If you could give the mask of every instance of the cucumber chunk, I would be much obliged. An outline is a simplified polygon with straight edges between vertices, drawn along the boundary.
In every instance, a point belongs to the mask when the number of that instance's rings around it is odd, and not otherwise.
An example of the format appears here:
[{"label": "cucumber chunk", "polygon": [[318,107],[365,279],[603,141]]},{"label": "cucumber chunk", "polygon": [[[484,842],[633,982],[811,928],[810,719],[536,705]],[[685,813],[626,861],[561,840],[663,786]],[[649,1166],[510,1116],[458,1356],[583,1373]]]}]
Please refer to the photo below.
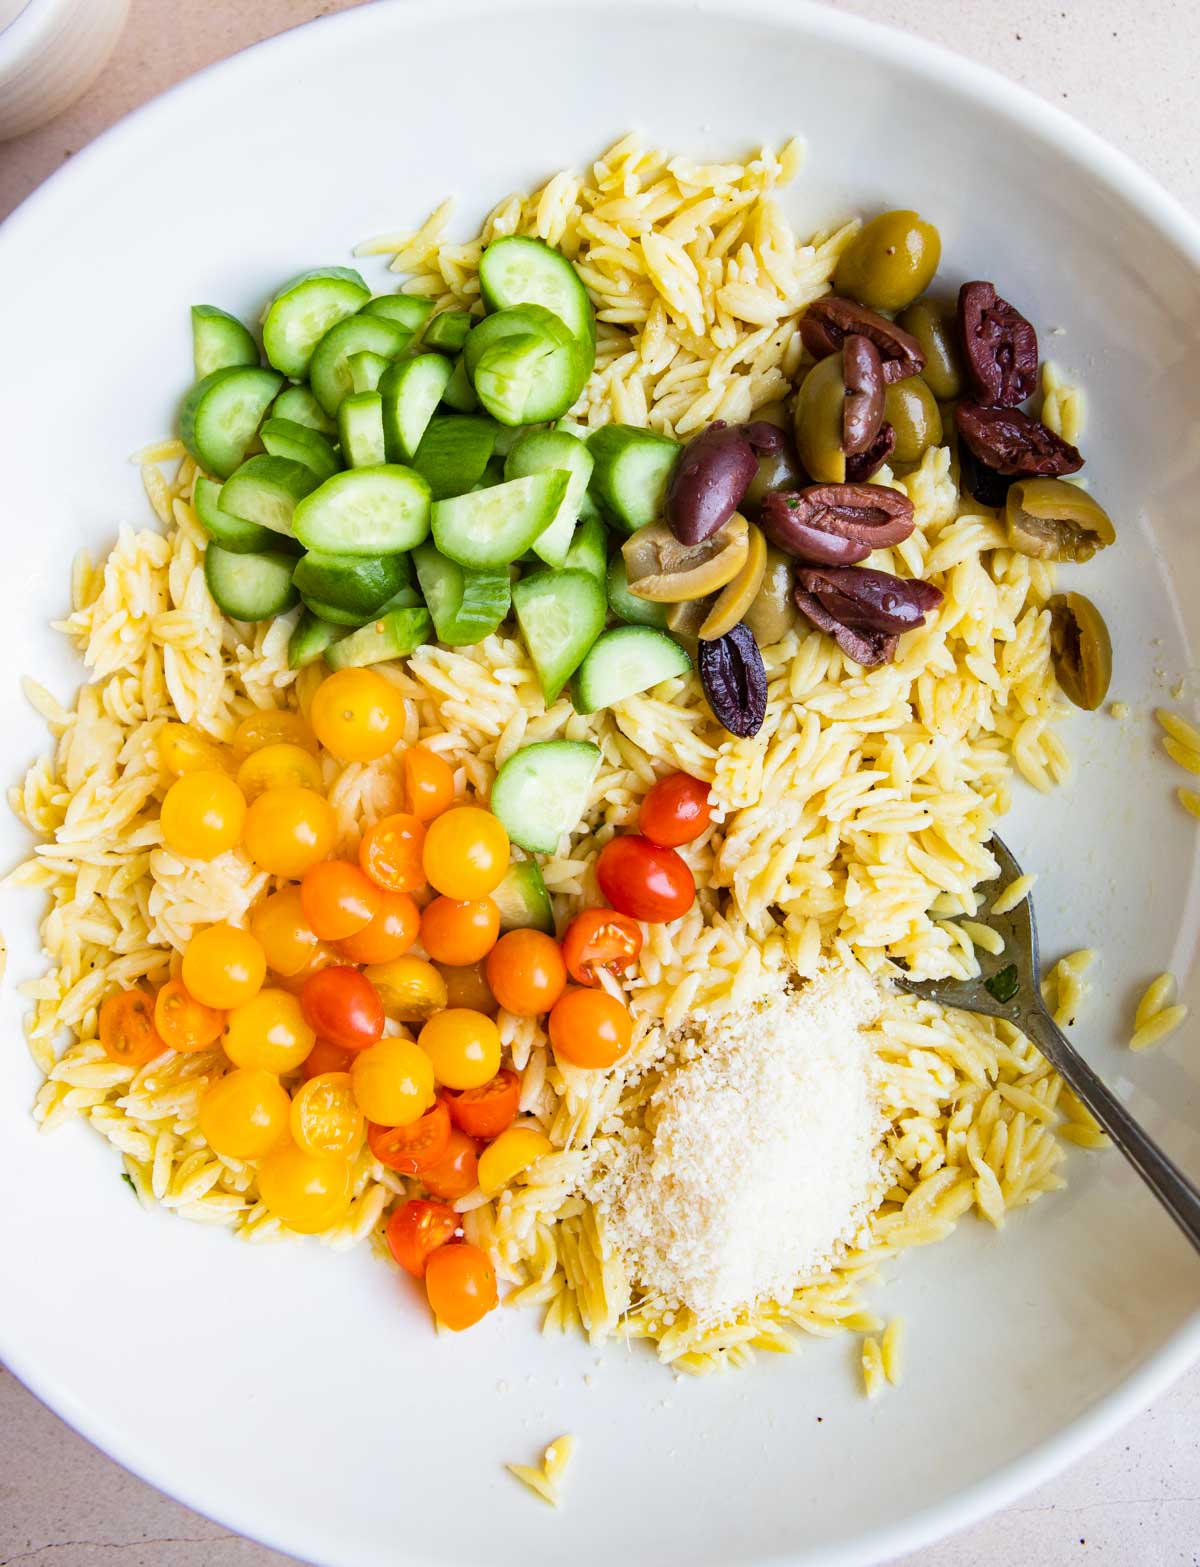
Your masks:
[{"label": "cucumber chunk", "polygon": [[212,540],[226,550],[236,553],[250,553],[277,550],[281,543],[281,537],[268,528],[231,516],[220,508],[219,501],[222,485],[202,475],[198,475],[194,487],[192,504],[201,525]]},{"label": "cucumber chunk", "polygon": [[305,608],[318,618],[345,631],[358,629],[365,626],[396,609],[422,607],[419,594],[412,587],[403,587],[375,611],[367,612],[351,610],[310,597],[303,597]]},{"label": "cucumber chunk", "polygon": [[479,270],[481,292],[488,310],[494,311],[521,304],[534,304],[546,308],[561,319],[575,337],[592,342],[595,338],[595,316],[586,289],[572,264],[557,251],[539,239],[524,236],[509,236],[493,241],[484,251]]},{"label": "cucumber chunk", "polygon": [[[480,399],[488,406],[484,391],[511,404],[511,416],[500,421],[510,425],[557,420],[573,404],[589,377],[595,356],[591,342],[574,337],[559,317],[535,303],[507,308],[483,319],[470,332],[463,350],[467,369]],[[512,338],[537,338],[540,348],[528,342],[513,344]],[[480,375],[486,384],[481,391]]]},{"label": "cucumber chunk", "polygon": [[345,267],[329,267],[301,274],[284,286],[271,302],[263,323],[263,340],[267,358],[275,368],[294,380],[304,377],[316,345],[336,323],[360,310],[369,299],[370,291],[359,273]]},{"label": "cucumber chunk", "polygon": [[342,465],[330,442],[321,434],[307,425],[271,414],[260,430],[260,437],[269,455],[299,463],[310,469],[319,483],[340,470]]},{"label": "cucumber chunk", "polygon": [[363,350],[348,355],[347,363],[350,371],[352,393],[357,394],[376,391],[380,381],[392,362],[384,356],[370,350]]},{"label": "cucumber chunk", "polygon": [[422,346],[455,355],[461,350],[474,323],[474,319],[467,311],[447,310],[436,315],[430,320],[422,338]]},{"label": "cucumber chunk", "polygon": [[418,474],[404,466],[384,464],[358,468],[334,475],[301,501],[292,517],[295,534],[306,549],[338,554],[369,555],[402,553],[422,542],[429,532],[430,500],[428,483]]},{"label": "cucumber chunk", "polygon": [[665,680],[688,674],[693,666],[686,652],[665,632],[646,626],[630,625],[604,632],[595,642],[581,663],[573,681],[574,700],[577,712],[589,713],[614,705]]},{"label": "cucumber chunk", "polygon": [[551,902],[539,866],[533,860],[513,862],[504,878],[491,895],[499,910],[501,934],[516,929],[531,928],[555,935],[555,924]]},{"label": "cucumber chunk", "polygon": [[286,386],[280,393],[271,408],[271,417],[293,421],[313,429],[325,436],[333,437],[337,435],[336,423],[326,415],[307,385]]},{"label": "cucumber chunk", "polygon": [[388,319],[407,329],[411,337],[415,335],[430,317],[434,309],[433,302],[418,296],[397,293],[372,297],[363,308],[363,313]]},{"label": "cucumber chunk", "polygon": [[451,375],[442,394],[442,400],[445,405],[460,413],[472,413],[478,408],[479,402],[467,373],[464,357],[460,355],[454,362]]},{"label": "cucumber chunk", "polygon": [[194,384],[185,398],[180,414],[180,436],[188,452],[206,472],[226,479],[241,463],[272,400],[282,384],[282,377],[273,371],[247,366],[217,370]]},{"label": "cucumber chunk", "polygon": [[604,583],[606,575],[606,536],[603,524],[597,516],[579,522],[563,565],[568,569],[587,571]]},{"label": "cucumber chunk", "polygon": [[382,400],[384,429],[388,460],[395,462],[412,462],[428,424],[441,399],[454,367],[444,356],[437,354],[421,354],[391,366],[380,381],[379,390]]},{"label": "cucumber chunk", "polygon": [[580,501],[585,494],[594,462],[585,444],[569,434],[550,430],[528,430],[519,436],[508,455],[505,465],[505,478],[517,478],[538,472],[560,470],[570,474],[565,495],[552,521],[532,543],[533,551],[550,566],[562,566],[565,562],[575,531]]},{"label": "cucumber chunk", "polygon": [[618,549],[609,561],[606,576],[606,587],[609,606],[613,615],[628,624],[647,626],[665,630],[668,624],[669,607],[665,604],[637,598],[629,590],[626,564],[622,554]]},{"label": "cucumber chunk", "polygon": [[191,307],[191,318],[195,375],[198,381],[217,370],[229,367],[257,366],[261,363],[258,347],[251,333],[241,321],[227,312],[211,305],[196,305]]},{"label": "cucumber chunk", "polygon": [[608,610],[602,581],[586,571],[565,570],[543,570],[522,579],[512,587],[513,605],[521,632],[538,674],[547,705],[554,702],[603,629]]},{"label": "cucumber chunk", "polygon": [[481,569],[503,567],[519,558],[554,518],[570,480],[566,473],[556,470],[494,485],[463,495],[436,502],[432,508],[433,539],[442,553],[460,564]]},{"label": "cucumber chunk", "polygon": [[392,611],[334,643],[326,653],[326,661],[332,670],[369,665],[406,656],[431,640],[433,628],[430,614],[422,608],[406,608]]},{"label": "cucumber chunk", "polygon": [[256,554],[231,552],[211,543],[205,551],[205,579],[211,596],[223,613],[236,620],[251,622],[271,618],[285,612],[297,602],[298,596],[292,582],[293,557],[279,552]]},{"label": "cucumber chunk", "polygon": [[366,557],[317,552],[309,552],[296,562],[293,579],[298,590],[306,601],[318,601],[366,616],[376,613],[401,589],[411,585],[411,568],[406,555],[386,555]]},{"label": "cucumber chunk", "polygon": [[316,661],[338,640],[345,634],[341,628],[320,619],[307,609],[301,616],[289,641],[288,657],[289,669],[299,669]]},{"label": "cucumber chunk", "polygon": [[430,420],[413,461],[413,467],[427,479],[434,502],[470,491],[483,477],[494,448],[497,426],[490,419],[458,415],[439,415]]},{"label": "cucumber chunk", "polygon": [[588,443],[594,462],[590,492],[608,521],[629,534],[661,516],[668,481],[681,449],[680,444],[670,438],[637,426],[610,423],[590,435]]},{"label": "cucumber chunk", "polygon": [[466,568],[444,557],[432,544],[426,543],[415,550],[412,557],[422,594],[432,617],[438,640],[449,646],[473,646],[494,632],[508,613],[511,597],[509,578],[505,570],[483,571]]},{"label": "cucumber chunk", "polygon": [[410,338],[405,329],[383,317],[360,314],[338,322],[321,339],[312,353],[309,371],[311,389],[327,415],[335,416],[343,398],[352,393],[353,379],[349,360],[352,354],[369,351],[391,360],[402,352]]},{"label": "cucumber chunk", "polygon": [[385,446],[382,398],[377,391],[353,392],[342,399],[337,416],[340,441],[344,455],[352,468],[375,466],[385,463]]},{"label": "cucumber chunk", "polygon": [[317,487],[319,480],[311,468],[283,457],[260,454],[247,460],[225,481],[220,494],[219,508],[232,517],[270,529],[293,538],[292,521],[297,504]]},{"label": "cucumber chunk", "polygon": [[490,807],[507,831],[511,841],[530,852],[555,853],[563,835],[577,828],[586,811],[592,785],[602,761],[600,749],[590,742],[552,741],[533,744],[520,749],[500,768],[492,787]]}]

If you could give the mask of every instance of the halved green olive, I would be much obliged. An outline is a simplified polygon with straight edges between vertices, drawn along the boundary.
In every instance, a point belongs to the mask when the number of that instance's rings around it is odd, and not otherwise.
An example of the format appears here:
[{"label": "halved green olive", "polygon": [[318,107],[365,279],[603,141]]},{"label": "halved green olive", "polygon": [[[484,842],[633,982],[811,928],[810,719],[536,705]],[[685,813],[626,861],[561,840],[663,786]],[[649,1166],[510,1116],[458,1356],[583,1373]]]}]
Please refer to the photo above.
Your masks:
[{"label": "halved green olive", "polygon": [[845,482],[846,456],[843,446],[843,421],[846,390],[844,381],[841,353],[834,353],[821,360],[811,369],[800,387],[794,410],[794,429],[797,452],[804,469],[815,482]]},{"label": "halved green olive", "polygon": [[715,640],[725,635],[743,620],[759,591],[767,567],[767,543],[760,530],[751,524],[749,528],[749,547],[745,563],[736,577],[720,592],[710,612],[698,629],[699,640]]},{"label": "halved green olive", "polygon": [[942,249],[938,230],[911,210],[897,210],[880,214],[864,226],[841,254],[834,277],[834,290],[874,310],[901,311],[927,289],[937,270]]},{"label": "halved green olive", "polygon": [[698,654],[698,637],[699,629],[714,605],[717,595],[713,594],[697,600],[683,601],[669,605],[667,617],[667,629],[684,648],[695,662]]},{"label": "halved green olive", "polygon": [[1054,595],[1046,604],[1051,614],[1050,640],[1053,664],[1058,682],[1064,693],[1073,704],[1085,710],[1095,710],[1104,700],[1110,684],[1112,668],[1112,652],[1109,632],[1101,613],[1089,599],[1078,593]]},{"label": "halved green olive", "polygon": [[756,515],[764,496],[771,491],[801,486],[807,481],[799,465],[791,440],[791,421],[784,401],[776,401],[754,411],[752,420],[768,422],[788,433],[784,443],[776,452],[762,453],[758,456],[758,471],[743,497],[742,506],[752,515]]},{"label": "halved green olive", "polygon": [[682,545],[665,522],[654,522],[636,531],[622,546],[631,594],[654,602],[673,603],[702,598],[726,586],[742,571],[750,550],[749,523],[736,511],[726,524],[700,544]]},{"label": "halved green olive", "polygon": [[767,647],[781,640],[795,623],[798,613],[794,598],[794,561],[774,546],[769,546],[764,574],[757,595],[743,617],[744,622],[751,631],[760,647]]},{"label": "halved green olive", "polygon": [[1038,558],[1083,563],[1115,540],[1115,528],[1109,516],[1094,498],[1085,491],[1060,479],[1035,477],[1019,480],[1009,488],[1006,503],[1007,540],[1010,547],[1024,554]]},{"label": "halved green olive", "polygon": [[943,432],[941,413],[932,391],[921,376],[912,376],[888,386],[885,393],[884,422],[892,425],[896,436],[893,458],[896,462],[916,463],[930,445],[940,444]]},{"label": "halved green olive", "polygon": [[898,324],[916,339],[925,355],[926,363],[921,375],[938,401],[952,401],[963,395],[965,388],[962,354],[959,343],[956,302],[930,298],[921,298],[909,306],[898,318]]}]

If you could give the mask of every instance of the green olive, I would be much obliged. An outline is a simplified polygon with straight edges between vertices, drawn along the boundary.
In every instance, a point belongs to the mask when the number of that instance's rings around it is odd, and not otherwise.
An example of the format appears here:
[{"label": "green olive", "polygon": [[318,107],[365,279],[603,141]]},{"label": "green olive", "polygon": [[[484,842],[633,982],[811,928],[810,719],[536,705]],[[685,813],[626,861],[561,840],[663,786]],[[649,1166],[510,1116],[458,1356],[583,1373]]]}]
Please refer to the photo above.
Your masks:
[{"label": "green olive", "polygon": [[750,524],[736,511],[723,528],[697,545],[682,545],[665,522],[653,522],[636,531],[622,545],[629,590],[634,597],[667,604],[701,598],[726,586],[743,570],[750,552]]},{"label": "green olive", "polygon": [[896,436],[893,460],[902,463],[916,463],[929,446],[941,443],[943,431],[941,415],[936,398],[922,377],[912,376],[888,386],[885,393],[884,420],[892,425]]},{"label": "green olive", "polygon": [[795,623],[798,613],[794,598],[794,561],[774,546],[768,546],[765,571],[756,597],[743,617],[744,622],[753,634],[760,647],[770,646],[782,639]]},{"label": "green olive", "polygon": [[751,523],[749,530],[749,550],[745,564],[737,576],[721,590],[697,633],[699,640],[716,640],[724,636],[742,621],[757,596],[765,574],[769,548],[761,531]]},{"label": "green olive", "polygon": [[1039,558],[1083,563],[1091,559],[1095,552],[1113,543],[1116,536],[1114,525],[1105,510],[1086,491],[1059,479],[1038,477],[1021,480],[1011,486],[1006,499],[1006,521],[1009,546],[1022,553]]},{"label": "green olive", "polygon": [[797,452],[804,469],[814,482],[845,483],[846,457],[842,447],[845,392],[841,353],[834,353],[821,360],[809,371],[797,395],[794,416],[794,429]]},{"label": "green olive", "polygon": [[923,298],[910,305],[898,318],[898,325],[915,337],[925,355],[926,363],[921,375],[939,401],[953,401],[964,395],[965,381],[958,331],[956,303],[952,301]]},{"label": "green olive", "polygon": [[755,409],[751,416],[751,421],[764,421],[782,429],[788,429],[790,422],[786,402],[780,398]]},{"label": "green olive", "polygon": [[770,492],[804,485],[806,481],[789,437],[777,452],[761,454],[758,458],[758,469],[743,498],[742,505],[749,513],[756,514],[765,495]]},{"label": "green olive", "polygon": [[941,244],[938,230],[911,210],[896,210],[879,215],[864,226],[841,254],[834,277],[834,290],[873,310],[903,310],[927,289],[935,274],[940,260]]},{"label": "green olive", "polygon": [[1110,636],[1104,619],[1094,604],[1082,594],[1068,593],[1052,596],[1047,606],[1051,614],[1050,642],[1055,673],[1062,691],[1074,705],[1086,710],[1096,710],[1104,700],[1110,684],[1112,668],[1112,652]]}]

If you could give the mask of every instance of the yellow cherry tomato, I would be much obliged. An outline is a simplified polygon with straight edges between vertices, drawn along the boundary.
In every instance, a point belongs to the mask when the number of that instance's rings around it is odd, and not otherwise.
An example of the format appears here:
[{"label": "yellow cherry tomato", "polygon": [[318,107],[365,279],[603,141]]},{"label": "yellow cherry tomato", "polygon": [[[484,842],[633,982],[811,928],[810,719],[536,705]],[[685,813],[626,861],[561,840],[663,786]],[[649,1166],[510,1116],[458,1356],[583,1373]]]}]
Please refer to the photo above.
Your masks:
[{"label": "yellow cherry tomato", "polygon": [[289,885],[267,897],[251,914],[249,923],[251,932],[262,946],[268,968],[274,973],[289,979],[301,974],[315,961],[321,944],[303,914],[299,885]]},{"label": "yellow cherry tomato", "polygon": [[356,1102],[368,1120],[379,1125],[392,1127],[409,1125],[418,1120],[434,1102],[434,1072],[429,1058],[416,1043],[399,1038],[386,1038],[356,1055],[351,1067],[351,1075]]},{"label": "yellow cherry tomato", "polygon": [[226,753],[221,747],[186,724],[168,722],[157,735],[157,748],[160,765],[164,771],[177,777],[200,769],[221,771],[226,769],[228,758]]},{"label": "yellow cherry tomato", "polygon": [[401,737],[405,719],[403,699],[398,689],[381,674],[369,668],[347,668],[329,675],[316,690],[311,709],[312,725],[322,745],[341,761],[364,762],[375,760],[389,753]]},{"label": "yellow cherry tomato", "polygon": [[448,1005],[447,983],[430,961],[414,956],[404,955],[389,961],[368,966],[364,971],[366,976],[378,990],[387,1014],[404,1023],[423,1022]]},{"label": "yellow cherry tomato", "polygon": [[493,892],[507,873],[510,847],[508,835],[500,821],[491,812],[475,806],[460,806],[444,812],[428,824],[423,850],[423,865],[427,879],[437,891],[456,901],[479,900]]},{"label": "yellow cherry tomato", "polygon": [[205,1006],[226,1010],[248,1001],[261,989],[266,973],[266,959],[262,947],[252,934],[224,922],[200,930],[190,940],[182,960],[181,977],[188,993]]},{"label": "yellow cherry tomato", "polygon": [[250,1000],[229,1010],[223,1043],[226,1054],[237,1066],[262,1068],[277,1074],[284,1074],[297,1069],[316,1043],[316,1033],[304,1020],[298,998],[282,989],[268,988],[262,990]]},{"label": "yellow cherry tomato", "polygon": [[512,1126],[500,1134],[481,1154],[478,1161],[478,1178],[480,1189],[489,1197],[495,1197],[517,1177],[543,1157],[554,1152],[554,1146],[544,1133],[532,1126]]},{"label": "yellow cherry tomato", "polygon": [[236,760],[240,762],[255,751],[280,744],[295,745],[314,753],[317,749],[317,740],[312,728],[300,713],[285,709],[267,709],[254,712],[239,722],[233,736],[232,749]]},{"label": "yellow cherry tomato", "polygon": [[349,1206],[352,1193],[352,1167],[344,1157],[312,1153],[293,1143],[289,1143],[264,1157],[258,1172],[259,1195],[268,1208],[289,1228],[300,1233],[315,1233],[328,1228],[339,1220]]},{"label": "yellow cherry tomato", "polygon": [[292,1100],[290,1116],[290,1130],[295,1143],[308,1153],[351,1157],[359,1151],[365,1138],[364,1116],[354,1097],[351,1074],[346,1071],[332,1071],[311,1076],[297,1091]]},{"label": "yellow cherry tomato", "polygon": [[205,768],[183,774],[169,788],[161,806],[160,821],[165,848],[182,857],[208,861],[235,847],[241,840],[247,813],[245,799],[239,787],[223,770]]},{"label": "yellow cherry tomato", "polygon": [[328,857],[338,836],[335,811],[321,795],[306,787],[284,786],[265,790],[250,806],[246,814],[244,836],[245,848],[257,865],[272,874],[297,880],[313,865]]},{"label": "yellow cherry tomato", "polygon": [[321,764],[313,753],[297,745],[282,743],[265,746],[249,754],[239,767],[236,782],[248,801],[255,799],[267,789],[290,786],[320,791],[323,783]]},{"label": "yellow cherry tomato", "polygon": [[437,1082],[446,1087],[459,1090],[479,1087],[493,1079],[500,1068],[501,1040],[496,1024],[484,1014],[465,1008],[449,1008],[432,1017],[422,1027],[419,1037],[420,1048],[429,1056]]},{"label": "yellow cherry tomato", "polygon": [[227,1158],[250,1160],[261,1158],[284,1140],[288,1132],[290,1102],[286,1091],[272,1073],[256,1068],[237,1068],[211,1084],[200,1101],[199,1128],[205,1139],[216,1152]]}]

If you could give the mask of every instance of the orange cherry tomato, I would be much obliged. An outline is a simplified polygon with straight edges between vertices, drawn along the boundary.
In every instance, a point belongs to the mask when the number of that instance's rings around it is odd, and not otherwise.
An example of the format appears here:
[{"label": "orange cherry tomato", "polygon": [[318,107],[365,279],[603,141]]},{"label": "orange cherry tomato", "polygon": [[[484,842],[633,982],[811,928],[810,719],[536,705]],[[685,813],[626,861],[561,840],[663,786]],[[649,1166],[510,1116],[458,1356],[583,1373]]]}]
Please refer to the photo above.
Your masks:
[{"label": "orange cherry tomato", "polygon": [[421,1179],[427,1191],[433,1196],[449,1201],[457,1200],[474,1190],[478,1184],[478,1149],[474,1140],[455,1126],[451,1131],[446,1151],[438,1161],[423,1170]]},{"label": "orange cherry tomato", "polygon": [[456,901],[444,896],[435,899],[422,911],[420,929],[421,941],[430,957],[435,961],[457,967],[473,964],[484,958],[496,943],[499,932],[499,909],[490,897],[467,901]]},{"label": "orange cherry tomato", "polygon": [[381,890],[376,893],[378,900],[377,911],[368,924],[354,934],[339,941],[338,946],[343,956],[353,964],[375,964],[388,963],[405,953],[417,938],[420,926],[420,912],[412,897],[406,892]]},{"label": "orange cherry tomato", "polygon": [[174,1050],[182,1052],[198,1051],[212,1045],[220,1038],[225,1026],[224,1011],[207,1006],[191,997],[180,979],[167,982],[158,992],[154,1006],[154,1025],[164,1044]]},{"label": "orange cherry tomato", "polygon": [[549,1034],[556,1057],[582,1068],[605,1068],[611,1066],[625,1054],[632,1042],[632,1021],[627,1007],[603,990],[578,989],[569,991],[556,1003],[549,1016]]},{"label": "orange cherry tomato", "polygon": [[500,1006],[487,981],[485,961],[467,965],[456,965],[437,964],[437,970],[446,985],[446,1006],[454,1008],[467,1008],[494,1017]]},{"label": "orange cherry tomato", "polygon": [[695,899],[694,877],[688,865],[674,849],[661,847],[640,835],[627,834],[614,837],[601,850],[596,863],[596,875],[602,894],[620,912],[634,919],[654,923],[671,922],[685,915]]},{"label": "orange cherry tomato", "polygon": [[355,1053],[326,1039],[318,1039],[306,1058],[301,1064],[300,1071],[305,1080],[328,1074],[348,1072]]},{"label": "orange cherry tomato", "polygon": [[423,854],[423,865],[428,882],[440,893],[459,901],[480,899],[491,893],[503,879],[508,869],[510,849],[508,834],[499,819],[489,811],[476,806],[459,806],[443,812],[427,828]]},{"label": "orange cherry tomato", "polygon": [[276,974],[289,978],[301,974],[312,965],[318,954],[320,944],[317,936],[304,915],[299,886],[290,885],[270,895],[252,912],[249,922],[250,931],[263,948],[268,968]]},{"label": "orange cherry tomato", "polygon": [[141,989],[128,989],[106,997],[99,1009],[98,1032],[103,1049],[110,1060],[123,1066],[134,1067],[141,1066],[163,1053],[166,1046],[156,1029],[154,1020],[155,1000]]},{"label": "orange cherry tomato", "polygon": [[387,755],[395,746],[403,731],[405,719],[404,701],[398,688],[377,671],[369,668],[349,667],[331,674],[318,687],[311,704],[311,722],[319,740],[333,755],[346,762],[369,762]]},{"label": "orange cherry tomato", "polygon": [[232,746],[234,756],[239,763],[254,752],[277,745],[297,746],[314,753],[318,750],[316,737],[311,726],[299,712],[287,709],[261,709],[240,720],[234,732]]},{"label": "orange cherry tomato", "polygon": [[600,985],[599,973],[602,969],[616,975],[633,971],[643,947],[643,933],[635,920],[606,908],[583,910],[572,921],[563,937],[562,950],[565,963],[572,978],[582,985],[592,987]]},{"label": "orange cherry tomato", "polygon": [[461,1216],[444,1203],[413,1199],[402,1204],[393,1211],[386,1226],[385,1236],[390,1252],[397,1263],[414,1277],[424,1278],[429,1256],[439,1247],[453,1239],[461,1230]]},{"label": "orange cherry tomato", "polygon": [[407,813],[393,813],[382,818],[366,831],[359,845],[359,860],[362,870],[378,886],[397,891],[418,891],[427,885],[422,859],[425,835],[424,825],[417,816]]},{"label": "orange cherry tomato", "polygon": [[549,934],[530,929],[516,929],[500,937],[487,958],[487,980],[501,1007],[511,1013],[523,1016],[538,1016],[549,1011],[562,994],[568,978],[560,946]]},{"label": "orange cherry tomato", "polygon": [[639,815],[639,824],[642,834],[652,842],[662,847],[674,847],[691,842],[700,837],[710,824],[711,814],[709,803],[710,788],[708,784],[685,773],[677,772],[663,777],[654,784],[643,799]]},{"label": "orange cherry tomato", "polygon": [[429,822],[448,809],[454,801],[454,775],[449,765],[440,755],[421,746],[411,746],[403,753],[402,771],[408,811],[422,822]]},{"label": "orange cherry tomato", "polygon": [[301,993],[301,1007],[305,1020],[318,1036],[352,1051],[364,1050],[382,1037],[385,1018],[382,1002],[378,992],[368,979],[356,968],[338,965],[319,969],[305,980]]},{"label": "orange cherry tomato", "polygon": [[489,1258],[481,1249],[467,1242],[454,1242],[437,1248],[428,1258],[425,1276],[427,1296],[435,1315],[442,1324],[454,1331],[461,1331],[474,1325],[496,1306],[498,1297],[495,1273]]},{"label": "orange cherry tomato", "polygon": [[406,1175],[419,1175],[439,1161],[448,1149],[452,1127],[447,1106],[439,1100],[419,1119],[405,1126],[387,1127],[371,1123],[368,1130],[368,1143],[373,1157],[389,1168]]},{"label": "orange cherry tomato", "polygon": [[274,875],[297,880],[312,866],[328,857],[337,838],[337,824],[335,812],[321,794],[303,787],[284,786],[266,789],[248,807],[243,837],[245,849],[260,868]]},{"label": "orange cherry tomato", "polygon": [[502,1068],[490,1081],[480,1086],[457,1093],[445,1093],[445,1098],[453,1123],[470,1137],[483,1140],[495,1139],[515,1120],[519,1107],[521,1085],[518,1073],[508,1068]]},{"label": "orange cherry tomato", "polygon": [[353,935],[367,926],[379,910],[379,891],[356,865],[336,859],[322,861],[306,870],[300,885],[301,906],[310,926],[321,940],[336,941]]}]

